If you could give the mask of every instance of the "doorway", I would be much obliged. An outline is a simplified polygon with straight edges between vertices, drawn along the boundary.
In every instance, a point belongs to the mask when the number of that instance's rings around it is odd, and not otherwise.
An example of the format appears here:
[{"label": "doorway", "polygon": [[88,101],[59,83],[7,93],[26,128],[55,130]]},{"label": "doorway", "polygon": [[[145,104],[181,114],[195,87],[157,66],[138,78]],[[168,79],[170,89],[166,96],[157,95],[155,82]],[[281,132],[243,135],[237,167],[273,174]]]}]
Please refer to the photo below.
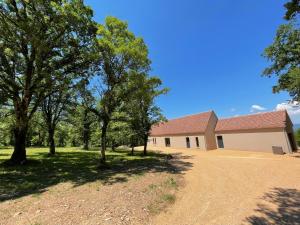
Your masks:
[{"label": "doorway", "polygon": [[224,148],[224,146],[223,137],[221,136],[217,136],[218,149],[219,148]]},{"label": "doorway", "polygon": [[165,145],[166,147],[170,147],[171,146],[170,139],[171,138],[165,138]]},{"label": "doorway", "polygon": [[297,147],[295,141],[293,133],[288,133],[288,137],[289,141],[292,151],[293,152],[297,151]]},{"label": "doorway", "polygon": [[190,138],[188,137],[186,137],[186,144],[187,148],[190,148]]},{"label": "doorway", "polygon": [[196,143],[196,147],[199,148],[200,146],[199,142],[199,138],[197,136],[195,139]]}]

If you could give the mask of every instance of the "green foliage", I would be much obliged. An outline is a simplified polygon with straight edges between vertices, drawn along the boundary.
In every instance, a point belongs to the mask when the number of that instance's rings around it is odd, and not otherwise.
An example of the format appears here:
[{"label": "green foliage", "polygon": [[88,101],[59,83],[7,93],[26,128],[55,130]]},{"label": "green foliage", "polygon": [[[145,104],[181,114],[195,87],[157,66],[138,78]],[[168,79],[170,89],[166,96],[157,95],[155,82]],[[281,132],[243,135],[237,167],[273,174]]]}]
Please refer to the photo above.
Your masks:
[{"label": "green foliage", "polygon": [[291,0],[291,1],[287,3],[284,5],[286,9],[287,10],[285,15],[285,19],[289,20],[293,19],[296,15],[300,13],[300,0]]},{"label": "green foliage", "polygon": [[274,41],[272,45],[265,49],[264,56],[272,62],[270,66],[264,70],[263,74],[266,76],[277,75],[278,77],[278,84],[273,87],[273,92],[288,91],[293,100],[300,101],[300,37],[300,32],[299,25],[295,22],[297,21],[293,21],[288,24],[281,25],[278,30]]},{"label": "green foliage", "polygon": [[[15,1],[5,0],[0,5],[1,12],[0,17],[0,50],[1,54],[0,63],[0,89],[8,94],[9,98],[14,101],[23,101],[29,106],[30,103],[39,103],[50,93],[55,89],[60,87],[61,82],[71,82],[72,79],[77,78],[89,69],[91,65],[90,61],[94,56],[91,44],[95,30],[95,24],[91,19],[93,14],[91,9],[83,5],[82,1],[78,0],[58,1],[48,1],[44,0],[30,1]],[[30,112],[34,112],[36,104],[33,104],[32,108]],[[22,96],[23,92],[27,96]]]},{"label": "green foliage", "polygon": [[124,106],[125,110],[128,114],[130,127],[134,135],[133,136],[142,141],[143,145],[146,145],[150,131],[152,125],[161,121],[165,120],[164,116],[162,115],[161,110],[155,103],[155,99],[159,96],[168,92],[168,89],[160,87],[162,83],[158,77],[151,77],[146,74],[142,73],[142,74],[131,72],[129,81],[129,87],[128,87],[131,91],[130,100]]},{"label": "green foliage", "polygon": [[[99,69],[99,73],[102,84],[95,88],[98,90],[100,96],[98,104],[94,104],[90,109],[98,118],[101,128],[101,161],[105,162],[105,153],[107,141],[107,134],[109,128],[114,130],[113,126],[109,127],[110,123],[113,118],[115,112],[116,112],[120,105],[125,104],[128,100],[128,76],[132,71],[141,72],[147,72],[150,68],[150,61],[148,57],[148,50],[142,38],[136,37],[133,33],[129,31],[127,23],[113,17],[106,17],[104,25],[99,25],[97,33],[98,43],[97,48],[101,57]],[[114,135],[111,135],[111,141],[115,141]]]},{"label": "green foliage", "polygon": [[[107,17],[104,24],[97,24],[92,20],[93,14],[92,10],[84,5],[82,0],[47,1],[43,0],[30,1],[7,0],[0,2],[0,106],[5,105],[5,111],[1,109],[0,113],[10,112],[9,119],[0,121],[0,131],[1,145],[15,144],[15,150],[12,159],[18,163],[22,163],[26,160],[25,141],[27,146],[46,146],[55,142],[57,146],[84,146],[85,150],[90,146],[102,146],[102,159],[105,160],[105,151],[107,142],[112,148],[122,145],[130,145],[134,146],[145,143],[152,125],[164,119],[160,109],[155,103],[155,99],[160,95],[166,93],[167,89],[160,88],[162,82],[159,78],[149,76],[151,62],[148,55],[148,48],[141,37],[136,37],[128,28],[128,24],[114,17]],[[89,79],[93,75],[100,79],[99,83],[89,84]],[[69,95],[76,95],[76,102],[70,101]]]},{"label": "green foliage", "polygon": [[79,79],[88,76],[92,69],[93,64],[98,56],[95,52],[94,44],[96,29],[96,24],[92,19],[93,14],[91,9],[85,6],[82,0],[77,0],[52,1],[44,0],[26,1],[12,0],[4,0],[0,4],[0,93],[5,93],[6,101],[11,103],[15,113],[15,150],[11,160],[18,164],[26,161],[25,143],[29,122],[36,111],[45,98],[60,89],[63,84],[71,88]]}]

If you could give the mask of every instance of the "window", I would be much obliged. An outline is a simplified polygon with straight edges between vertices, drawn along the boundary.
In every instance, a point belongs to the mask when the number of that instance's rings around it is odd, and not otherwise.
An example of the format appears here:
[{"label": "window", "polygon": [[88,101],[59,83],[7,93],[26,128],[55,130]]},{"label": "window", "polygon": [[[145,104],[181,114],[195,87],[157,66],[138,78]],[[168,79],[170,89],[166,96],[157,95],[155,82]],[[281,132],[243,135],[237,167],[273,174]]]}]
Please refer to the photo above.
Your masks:
[{"label": "window", "polygon": [[197,137],[195,138],[196,142],[196,147],[199,148],[199,138]]},{"label": "window", "polygon": [[171,146],[170,139],[171,138],[165,138],[165,145],[166,147],[170,147]]},{"label": "window", "polygon": [[218,149],[219,148],[224,148],[223,137],[221,136],[217,136]]},{"label": "window", "polygon": [[188,137],[186,137],[186,144],[187,148],[190,148],[190,138]]},{"label": "window", "polygon": [[156,138],[153,138],[153,144],[156,145]]}]

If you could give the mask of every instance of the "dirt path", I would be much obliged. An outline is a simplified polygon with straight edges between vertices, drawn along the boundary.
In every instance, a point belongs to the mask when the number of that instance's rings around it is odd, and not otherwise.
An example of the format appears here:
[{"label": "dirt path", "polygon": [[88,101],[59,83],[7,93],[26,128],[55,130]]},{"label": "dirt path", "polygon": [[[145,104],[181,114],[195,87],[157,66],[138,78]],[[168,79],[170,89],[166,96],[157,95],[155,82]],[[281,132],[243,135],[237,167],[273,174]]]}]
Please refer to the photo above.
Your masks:
[{"label": "dirt path", "polygon": [[155,219],[153,224],[165,225],[169,224],[176,225],[209,225],[213,224],[218,225],[263,224],[300,224],[300,155],[287,156],[277,156],[266,153],[243,152],[218,150],[207,152],[196,150],[187,150],[165,149],[164,152],[176,153],[180,152],[187,156],[183,160],[193,165],[190,170],[186,171],[184,176],[186,186],[179,193],[175,204],[166,211],[158,215]]}]

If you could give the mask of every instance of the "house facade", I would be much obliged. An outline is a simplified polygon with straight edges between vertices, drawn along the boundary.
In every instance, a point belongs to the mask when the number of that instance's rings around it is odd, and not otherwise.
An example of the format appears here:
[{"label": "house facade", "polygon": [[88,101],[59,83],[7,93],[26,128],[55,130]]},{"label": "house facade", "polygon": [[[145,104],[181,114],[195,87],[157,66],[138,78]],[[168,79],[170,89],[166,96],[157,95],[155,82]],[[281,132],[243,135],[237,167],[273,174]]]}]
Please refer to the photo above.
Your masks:
[{"label": "house facade", "polygon": [[225,148],[235,150],[258,151],[271,152],[275,149],[282,149],[283,152],[287,153],[291,153],[297,149],[293,131],[293,125],[286,111],[276,111],[274,112],[269,112],[237,117],[222,119],[219,120],[215,129],[216,140],[219,148]]},{"label": "house facade", "polygon": [[149,146],[160,147],[187,148],[191,148],[204,150],[223,149],[251,151],[255,151],[270,152],[279,151],[287,153],[291,153],[297,150],[297,146],[294,138],[293,125],[286,111],[278,111],[228,118],[219,120],[214,112],[209,112],[201,113],[172,120],[152,126],[151,134],[149,140]]},{"label": "house facade", "polygon": [[168,122],[161,123],[152,127],[151,134],[149,141],[149,146],[165,147],[184,148],[196,148],[200,149],[209,150],[216,149],[215,135],[214,130],[217,123],[218,119],[216,115],[213,111],[188,116],[168,121]]}]

